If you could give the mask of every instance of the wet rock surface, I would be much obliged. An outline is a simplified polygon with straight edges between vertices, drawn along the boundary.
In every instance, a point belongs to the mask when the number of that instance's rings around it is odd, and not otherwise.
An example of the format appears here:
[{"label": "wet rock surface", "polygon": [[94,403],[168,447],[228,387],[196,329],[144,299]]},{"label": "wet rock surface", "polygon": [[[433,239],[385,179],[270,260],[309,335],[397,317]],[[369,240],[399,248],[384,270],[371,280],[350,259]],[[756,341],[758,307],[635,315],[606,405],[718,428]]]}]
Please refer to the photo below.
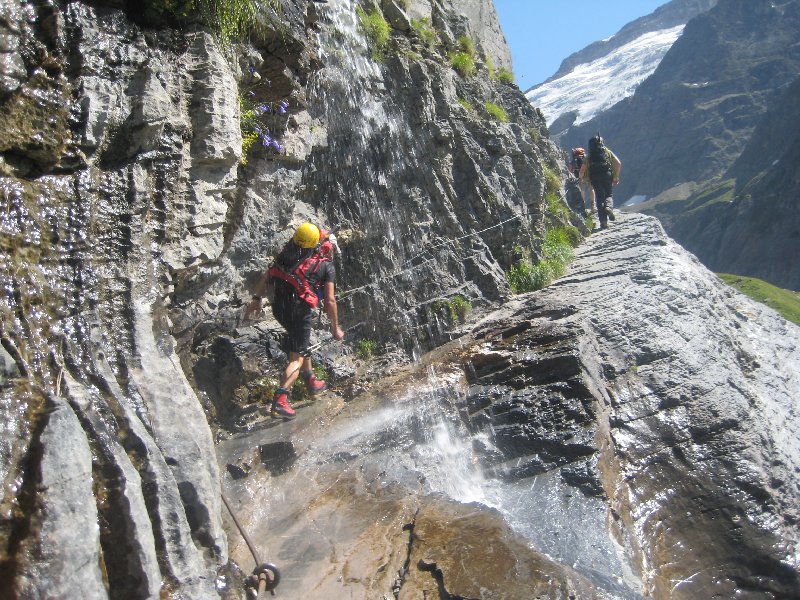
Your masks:
[{"label": "wet rock surface", "polygon": [[[232,61],[210,32],[144,28],[120,5],[21,3],[3,21],[2,109],[12,126],[0,132],[4,296],[0,305],[2,468],[0,579],[18,595],[196,598],[241,597],[240,578],[253,562],[221,503],[222,488],[266,558],[281,564],[287,597],[355,597],[494,594],[519,583],[545,597],[660,594],[737,589],[780,595],[795,582],[794,547],[797,436],[793,426],[760,426],[749,416],[758,410],[776,424],[786,415],[784,389],[796,389],[795,331],[694,269],[650,221],[632,219],[589,241],[570,276],[544,292],[516,300],[472,331],[434,306],[459,294],[474,304],[474,316],[508,297],[504,270],[525,253],[539,255],[543,229],[581,219],[545,208],[545,173],[560,167],[542,119],[515,87],[483,77],[463,79],[444,60],[450,42],[464,30],[487,38],[477,45],[504,64],[498,32],[463,19],[453,3],[414,2],[409,17],[430,16],[446,33],[433,49],[405,30],[393,31],[391,55],[379,66],[370,55],[349,3],[286,1],[283,22]],[[348,342],[375,341],[383,354],[366,364],[350,345],[331,344],[320,334],[314,362],[328,368],[333,391],[316,400],[295,396],[296,421],[274,421],[263,410],[284,360],[279,329],[270,317],[243,324],[241,314],[252,285],[294,224],[309,219],[336,227],[344,253],[336,261]],[[272,84],[258,89],[258,100],[289,99],[289,115],[274,126],[284,134],[285,155],[255,149],[242,165],[238,98],[255,80],[251,67]],[[478,541],[491,536],[500,566],[519,574],[459,571],[458,551],[479,563]],[[489,97],[502,103],[511,122],[491,122],[481,108]],[[714,540],[714,554],[677,551],[697,545],[684,528]],[[729,552],[743,538],[760,563],[746,565]],[[630,328],[631,315],[659,317],[664,329]],[[414,354],[456,338],[413,368],[404,366]],[[704,381],[695,375],[719,356],[722,365]],[[476,0],[465,14],[484,15],[491,5]],[[736,501],[713,508],[721,493],[731,493]],[[440,527],[446,518],[465,526]],[[725,455],[728,441],[741,453]]]},{"label": "wet rock surface", "polygon": [[[540,448],[514,445],[502,458],[532,454],[532,468],[539,469],[541,460],[562,461],[561,477],[586,492],[607,496],[612,529],[639,564],[644,590],[656,597],[689,598],[751,594],[755,597],[792,597],[799,587],[795,554],[798,540],[796,495],[798,490],[797,397],[798,329],[769,310],[732,291],[665,235],[655,220],[625,217],[608,231],[591,237],[580,251],[567,276],[513,309],[507,306],[509,324],[500,319],[478,328],[477,338],[485,338],[488,345],[469,361],[480,363],[488,353],[506,353],[505,362],[488,374],[475,368],[474,381],[502,386],[491,405],[478,413],[497,432],[516,427],[524,433],[531,429]],[[513,366],[527,360],[532,367],[531,387],[519,394]],[[509,413],[521,408],[520,394],[527,401],[545,396],[527,418],[517,417],[518,424],[509,425]],[[536,365],[556,367],[559,375],[546,368],[557,384],[546,381]],[[553,355],[568,357],[560,369]],[[560,338],[557,352],[549,345]]]},{"label": "wet rock surface", "polygon": [[[401,371],[346,404],[334,394],[302,410],[297,420],[235,438],[219,446],[221,465],[255,444],[290,442],[298,459],[285,474],[224,481],[259,538],[286,570],[285,592],[394,597],[518,598],[535,589],[538,597],[615,598],[794,597],[798,588],[797,470],[798,328],[732,290],[666,236],[654,218],[623,215],[608,231],[598,232],[585,242],[566,276],[544,290],[516,298],[488,316],[463,337],[423,357],[419,365]],[[521,523],[508,504],[527,502],[526,496],[545,504],[527,514],[551,514],[559,504],[591,517],[550,523]],[[597,528],[594,544],[608,547],[607,566],[598,558],[558,564],[565,545]],[[557,493],[542,497],[534,489],[549,484]],[[243,560],[241,544],[234,543],[233,553]],[[548,559],[535,551],[547,545]],[[551,538],[543,543],[536,527]]]},{"label": "wet rock surface", "polygon": [[[6,287],[0,307],[3,374],[0,395],[2,498],[0,502],[0,579],[22,597],[43,589],[52,597],[84,596],[213,598],[219,596],[217,574],[237,572],[229,561],[212,435],[269,424],[263,410],[284,357],[274,322],[241,323],[241,312],[253,285],[295,224],[309,219],[341,230],[340,289],[354,292],[342,301],[343,324],[348,328],[365,322],[388,356],[405,355],[418,343],[429,346],[449,337],[430,310],[432,302],[461,292],[479,305],[500,300],[508,291],[503,272],[515,245],[543,227],[543,165],[558,169],[556,150],[546,137],[542,120],[515,87],[488,80],[467,83],[443,59],[456,34],[471,33],[482,55],[504,66],[509,55],[490,2],[413,4],[413,18],[426,17],[450,33],[428,48],[403,25],[402,7],[391,3],[397,20],[389,58],[380,64],[372,60],[351,3],[290,0],[263,4],[264,29],[234,52],[195,21],[180,29],[145,24],[139,3],[5,2],[0,8],[0,185],[2,201],[0,273]],[[257,146],[242,157],[241,98],[270,103],[286,100],[288,113],[269,120],[270,132],[283,141],[283,153]],[[291,448],[281,444],[240,459],[226,472],[247,480],[267,466],[276,474],[296,468]],[[505,102],[516,124],[491,123],[480,111],[465,112],[457,98],[469,96],[476,107],[495,94]],[[515,226],[472,237],[453,255],[444,247],[434,256],[419,256],[446,236],[470,234],[513,216]],[[353,365],[336,359],[353,351],[342,346],[319,354],[333,381],[352,379]],[[61,463],[66,448],[74,459]]]}]

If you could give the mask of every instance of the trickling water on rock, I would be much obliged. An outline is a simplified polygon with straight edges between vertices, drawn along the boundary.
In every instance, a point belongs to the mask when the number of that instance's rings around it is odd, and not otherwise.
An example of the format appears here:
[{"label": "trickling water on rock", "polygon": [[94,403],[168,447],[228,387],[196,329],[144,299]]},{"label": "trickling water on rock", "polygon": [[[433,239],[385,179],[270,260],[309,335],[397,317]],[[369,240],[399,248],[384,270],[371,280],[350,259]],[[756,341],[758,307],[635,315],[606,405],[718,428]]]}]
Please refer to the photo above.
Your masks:
[{"label": "trickling water on rock", "polygon": [[[231,62],[209,32],[144,29],[119,8],[85,4],[26,3],[1,23],[8,40],[1,101],[14,126],[0,132],[0,240],[3,246],[2,363],[0,472],[3,476],[1,577],[20,596],[217,598],[219,590],[238,598],[237,571],[253,565],[219,500],[220,479],[264,555],[284,569],[283,591],[303,597],[419,597],[426,593],[478,598],[491,588],[512,597],[620,596],[692,597],[707,591],[784,594],[796,584],[796,440],[789,398],[796,397],[796,333],[783,322],[725,290],[643,219],[591,239],[570,276],[547,290],[518,300],[414,368],[399,365],[459,333],[432,310],[437,301],[463,294],[479,313],[509,295],[504,269],[525,255],[537,256],[542,230],[565,222],[544,207],[544,167],[560,169],[541,117],[515,87],[483,77],[464,80],[444,57],[461,33],[473,33],[482,63],[499,43],[489,1],[411,3],[416,16],[428,16],[440,32],[439,46],[427,47],[405,27],[393,31],[391,52],[380,66],[367,59],[351,2],[285,0],[282,27],[266,32]],[[311,218],[341,231],[344,253],[337,263],[344,326],[366,323],[360,335],[387,350],[365,368],[345,345],[329,344],[314,359],[330,368],[337,393],[301,408],[295,423],[266,422],[261,406],[283,358],[272,320],[241,324],[242,300],[294,223]],[[250,81],[249,66],[270,82],[261,95],[289,101],[289,115],[280,123],[286,155],[253,150],[241,165],[237,95]],[[480,109],[488,101],[501,103],[511,120],[493,122]],[[756,562],[746,564],[733,552],[744,542]],[[772,427],[762,427],[752,415],[761,407]],[[220,470],[214,458],[212,428],[219,441]],[[697,376],[710,363],[714,377]],[[713,552],[696,550],[709,538]]]},{"label": "trickling water on rock", "polygon": [[[260,537],[289,572],[285,590],[303,595],[318,593],[371,597],[394,582],[400,598],[413,598],[425,591],[463,597],[524,597],[550,576],[560,585],[541,592],[543,597],[661,598],[734,597],[792,597],[798,585],[796,509],[797,476],[796,411],[799,330],[776,315],[732,291],[665,236],[652,219],[622,216],[613,229],[589,238],[566,277],[543,291],[519,298],[484,319],[470,334],[424,357],[421,365],[380,381],[380,389],[345,404],[329,399],[301,410],[299,422],[259,431],[221,445],[221,459],[261,440],[289,440],[299,456],[288,472],[268,479],[257,465],[249,478],[230,485]],[[495,571],[491,559],[513,547],[518,562]],[[477,543],[486,568],[464,572]],[[528,591],[517,596],[505,576],[511,568]],[[428,520],[432,510],[448,527],[433,534]],[[526,572],[525,555],[548,566]],[[780,338],[778,345],[758,340]]]}]

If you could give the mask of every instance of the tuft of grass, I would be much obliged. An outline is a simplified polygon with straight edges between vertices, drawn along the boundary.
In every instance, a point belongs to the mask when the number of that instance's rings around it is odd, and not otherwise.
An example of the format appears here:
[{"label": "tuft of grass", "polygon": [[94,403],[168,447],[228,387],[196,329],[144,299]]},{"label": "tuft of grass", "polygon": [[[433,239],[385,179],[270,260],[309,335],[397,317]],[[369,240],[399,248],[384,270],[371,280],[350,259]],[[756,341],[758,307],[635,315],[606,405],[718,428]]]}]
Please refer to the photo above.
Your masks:
[{"label": "tuft of grass", "polygon": [[492,60],[490,56],[484,56],[483,61],[487,69],[489,76],[490,80],[496,80],[496,69]]},{"label": "tuft of grass", "polygon": [[376,341],[368,339],[360,339],[356,345],[356,355],[365,360],[372,358],[377,353],[378,345]]},{"label": "tuft of grass", "polygon": [[453,322],[458,322],[463,324],[466,320],[467,316],[472,309],[472,304],[463,296],[457,295],[450,299],[439,300],[433,303],[432,308],[435,313],[444,313]]},{"label": "tuft of grass", "polygon": [[420,40],[423,45],[430,49],[434,48],[438,42],[438,33],[431,24],[430,19],[426,17],[419,19],[413,19],[411,22],[411,27],[413,32]]},{"label": "tuft of grass", "polygon": [[457,46],[460,51],[468,54],[474,58],[475,56],[475,48],[473,40],[467,35],[461,35],[457,40]]},{"label": "tuft of grass", "polygon": [[465,322],[468,314],[472,309],[471,303],[464,297],[460,295],[456,295],[450,302],[451,318],[456,319],[461,323]]},{"label": "tuft of grass", "polygon": [[718,273],[717,275],[726,283],[752,299],[773,309],[789,321],[800,326],[800,293],[778,287],[756,278],[730,274]]},{"label": "tuft of grass", "polygon": [[451,66],[463,77],[468,78],[474,76],[476,72],[476,67],[474,57],[467,53],[463,52],[456,52],[449,55]]},{"label": "tuft of grass", "polygon": [[554,279],[549,269],[549,265],[543,261],[534,265],[527,261],[523,261],[515,265],[513,265],[506,274],[507,279],[513,292],[517,294],[538,290],[543,288]]},{"label": "tuft of grass", "polygon": [[543,169],[545,180],[545,194],[555,194],[557,195],[561,187],[562,182],[558,173],[554,170],[546,165],[544,165]]},{"label": "tuft of grass", "polygon": [[548,242],[565,245],[575,248],[581,243],[582,237],[579,230],[575,226],[567,225],[562,227],[558,227],[547,231],[545,237],[546,244]]},{"label": "tuft of grass", "polygon": [[488,101],[484,104],[485,111],[494,119],[500,122],[505,123],[509,121],[508,115],[504,109],[500,106],[492,102]]},{"label": "tuft of grass", "polygon": [[501,83],[512,84],[515,82],[515,78],[513,72],[505,68],[501,68],[496,70],[494,78]]},{"label": "tuft of grass", "polygon": [[532,141],[534,144],[538,142],[541,137],[541,134],[539,130],[535,128],[529,128],[528,131]]},{"label": "tuft of grass", "polygon": [[474,76],[477,71],[475,59],[475,49],[473,40],[465,35],[458,37],[457,44],[457,49],[449,55],[451,66],[461,75],[466,78]]},{"label": "tuft of grass", "polygon": [[514,293],[523,293],[542,289],[564,274],[567,266],[574,257],[573,249],[580,241],[580,235],[574,227],[559,227],[546,231],[542,247],[542,260],[534,264],[524,260],[512,266],[506,274],[507,279],[511,288]]},{"label": "tuft of grass", "polygon": [[566,204],[556,193],[548,192],[545,197],[545,201],[547,205],[547,211],[555,217],[565,220],[569,220],[570,215],[568,206]]},{"label": "tuft of grass", "polygon": [[461,106],[468,111],[474,111],[474,106],[468,101],[462,98],[458,98],[458,101]]},{"label": "tuft of grass", "polygon": [[367,12],[358,6],[357,11],[360,25],[370,43],[371,57],[377,61],[382,61],[384,57],[384,53],[389,41],[391,30],[388,21],[384,18],[383,14],[377,11]]},{"label": "tuft of grass", "polygon": [[[201,22],[217,32],[223,43],[227,44],[236,39],[244,39],[254,30],[258,28],[259,1],[255,0],[145,0],[143,12],[145,19],[151,22],[158,23],[167,20],[182,22],[198,17]],[[279,0],[268,0],[267,5],[274,10],[278,10],[281,6]]]}]

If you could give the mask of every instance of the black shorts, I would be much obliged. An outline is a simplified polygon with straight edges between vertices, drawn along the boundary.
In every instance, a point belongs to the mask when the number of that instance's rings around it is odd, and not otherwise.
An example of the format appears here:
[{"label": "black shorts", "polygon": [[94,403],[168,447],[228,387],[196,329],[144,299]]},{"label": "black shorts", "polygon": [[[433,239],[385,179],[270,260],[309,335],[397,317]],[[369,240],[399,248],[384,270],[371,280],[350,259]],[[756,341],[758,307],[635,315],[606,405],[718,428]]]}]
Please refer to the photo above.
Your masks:
[{"label": "black shorts", "polygon": [[284,351],[297,353],[304,357],[310,356],[310,336],[313,323],[314,313],[312,308],[293,293],[280,293],[276,290],[275,300],[272,305],[272,311],[274,316],[287,332],[287,341]]}]

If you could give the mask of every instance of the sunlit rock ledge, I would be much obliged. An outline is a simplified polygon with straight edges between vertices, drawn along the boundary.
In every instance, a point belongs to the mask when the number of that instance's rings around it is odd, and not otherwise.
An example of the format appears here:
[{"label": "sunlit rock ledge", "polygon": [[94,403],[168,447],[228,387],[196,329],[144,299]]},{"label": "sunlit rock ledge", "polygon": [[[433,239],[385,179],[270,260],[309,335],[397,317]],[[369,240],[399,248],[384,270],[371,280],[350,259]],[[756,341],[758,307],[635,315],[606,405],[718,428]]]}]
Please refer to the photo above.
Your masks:
[{"label": "sunlit rock ledge", "polygon": [[[791,597],[797,588],[798,402],[800,395],[800,329],[734,291],[668,238],[654,218],[626,215],[585,242],[566,276],[546,289],[516,298],[485,318],[463,337],[424,356],[418,364],[372,384],[348,404],[333,394],[301,409],[297,421],[265,426],[217,447],[223,469],[247,455],[248,477],[233,479],[230,467],[223,480],[252,529],[285,570],[284,592],[297,597],[383,597],[544,598],[576,597],[667,598],[734,597],[746,590],[755,597]],[[232,556],[246,565],[247,550],[231,536]]]}]

